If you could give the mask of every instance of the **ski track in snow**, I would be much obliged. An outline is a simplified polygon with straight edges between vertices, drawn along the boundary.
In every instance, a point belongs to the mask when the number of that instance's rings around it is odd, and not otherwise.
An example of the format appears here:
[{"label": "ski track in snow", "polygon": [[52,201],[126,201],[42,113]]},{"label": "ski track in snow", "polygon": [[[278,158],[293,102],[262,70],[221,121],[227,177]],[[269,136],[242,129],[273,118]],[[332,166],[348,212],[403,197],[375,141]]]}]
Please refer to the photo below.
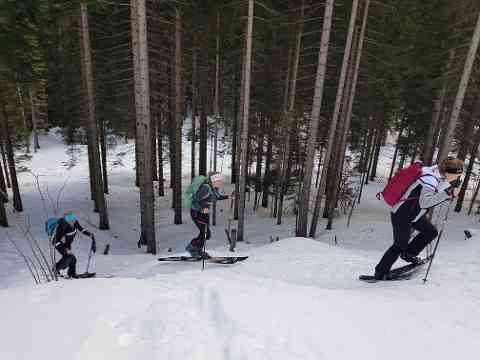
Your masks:
[{"label": "ski track in snow", "polygon": [[[167,359],[251,360],[334,359],[403,359],[412,357],[426,359],[475,359],[480,337],[480,254],[478,218],[452,212],[427,284],[422,285],[423,270],[408,281],[367,284],[357,280],[358,275],[372,272],[374,265],[391,242],[388,208],[374,198],[374,194],[381,189],[382,183],[371,183],[366,187],[360,206],[353,215],[351,227],[346,229],[344,217],[337,218],[332,232],[321,230],[317,240],[291,238],[294,218],[287,215],[284,226],[276,226],[266,211],[248,218],[246,229],[249,243],[238,243],[237,255],[250,254],[249,260],[232,266],[206,264],[206,271],[201,271],[201,263],[161,263],[136,248],[139,228],[138,191],[133,185],[134,177],[132,143],[109,149],[110,194],[107,198],[112,229],[106,232],[95,230],[99,252],[92,260],[91,269],[100,274],[116,274],[112,279],[67,280],[34,286],[22,262],[5,239],[10,235],[23,249],[27,247],[23,234],[29,223],[32,233],[44,248],[48,248],[43,230],[46,215],[32,176],[26,172],[20,174],[25,213],[8,213],[12,228],[0,230],[0,340],[0,360]],[[59,212],[75,208],[86,228],[91,229],[97,222],[89,196],[85,146],[75,146],[76,165],[69,169],[58,166],[70,160],[58,135],[53,132],[41,138],[42,150],[24,165],[40,176],[41,188],[53,198],[48,201],[49,212],[63,186]],[[186,211],[182,226],[172,225],[171,199],[169,195],[156,201],[157,238],[160,256],[180,254],[195,230]],[[228,254],[223,229],[230,215],[229,202],[219,205],[218,223],[207,249],[214,255]],[[85,268],[90,242],[79,236],[73,243],[80,273]],[[189,142],[184,142],[184,183],[189,181]],[[383,150],[381,174],[388,174],[390,147]],[[463,229],[471,229],[474,236],[466,242],[463,238]],[[101,255],[103,245],[111,243],[111,255]],[[269,236],[278,236],[283,240],[270,244]],[[113,164],[120,157],[124,166]]]}]

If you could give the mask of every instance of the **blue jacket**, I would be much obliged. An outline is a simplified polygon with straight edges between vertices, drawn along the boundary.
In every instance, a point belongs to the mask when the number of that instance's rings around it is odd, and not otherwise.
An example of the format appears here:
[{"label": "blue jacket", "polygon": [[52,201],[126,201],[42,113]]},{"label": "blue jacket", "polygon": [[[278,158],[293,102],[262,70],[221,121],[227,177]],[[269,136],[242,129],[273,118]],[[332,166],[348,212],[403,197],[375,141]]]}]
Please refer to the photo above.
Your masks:
[{"label": "blue jacket", "polygon": [[204,209],[209,207],[212,202],[219,200],[223,200],[228,199],[228,196],[220,193],[219,190],[206,183],[201,185],[195,194],[192,199],[192,203],[191,207],[192,209],[200,212]]}]

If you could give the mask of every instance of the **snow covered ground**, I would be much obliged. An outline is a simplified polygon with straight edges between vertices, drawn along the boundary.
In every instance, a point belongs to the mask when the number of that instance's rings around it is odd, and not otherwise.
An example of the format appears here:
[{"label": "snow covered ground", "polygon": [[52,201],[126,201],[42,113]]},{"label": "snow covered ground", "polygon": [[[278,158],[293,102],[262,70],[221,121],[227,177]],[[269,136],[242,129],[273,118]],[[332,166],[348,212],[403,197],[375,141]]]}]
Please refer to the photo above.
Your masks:
[{"label": "snow covered ground", "polygon": [[[161,263],[137,248],[139,219],[138,210],[138,191],[133,185],[133,145],[119,145],[109,151],[111,192],[107,199],[112,230],[104,232],[94,229],[97,222],[89,196],[85,147],[76,147],[77,165],[68,168],[70,157],[57,134],[41,137],[42,150],[30,161],[22,164],[38,176],[42,192],[53,198],[44,209],[33,175],[23,171],[20,176],[25,212],[9,213],[10,229],[0,229],[0,360],[65,360],[130,359],[139,358],[179,360],[188,359],[231,360],[250,359],[398,359],[412,358],[432,359],[477,359],[480,328],[480,229],[478,218],[452,212],[427,284],[422,284],[423,272],[410,281],[367,284],[357,280],[359,274],[369,273],[391,241],[388,209],[373,197],[382,184],[370,183],[348,229],[344,218],[337,219],[334,230],[322,232],[316,240],[291,237],[294,219],[287,217],[284,226],[274,225],[274,221],[262,213],[248,217],[247,233],[248,243],[240,243],[237,253],[251,255],[245,262],[230,266],[207,264],[203,272],[200,263]],[[47,240],[43,232],[43,222],[57,205],[57,195],[63,187],[58,203],[58,211],[74,210],[79,214],[83,224],[95,231],[100,251],[107,242],[111,245],[111,255],[96,254],[90,268],[100,274],[116,274],[112,279],[83,279],[35,285],[7,239],[11,237],[23,248],[27,248],[24,233],[28,228],[45,249]],[[183,225],[172,225],[171,198],[157,200],[157,236],[160,255],[180,254],[194,232],[194,227],[185,213]],[[223,230],[230,216],[229,203],[224,202],[209,247],[211,254],[229,254]],[[78,237],[74,244],[80,272],[85,269],[90,239]],[[184,181],[188,181],[189,148],[185,148]],[[473,237],[464,241],[463,229],[472,229]],[[269,243],[270,235],[281,237],[279,242]],[[386,159],[390,149],[384,149]]]}]

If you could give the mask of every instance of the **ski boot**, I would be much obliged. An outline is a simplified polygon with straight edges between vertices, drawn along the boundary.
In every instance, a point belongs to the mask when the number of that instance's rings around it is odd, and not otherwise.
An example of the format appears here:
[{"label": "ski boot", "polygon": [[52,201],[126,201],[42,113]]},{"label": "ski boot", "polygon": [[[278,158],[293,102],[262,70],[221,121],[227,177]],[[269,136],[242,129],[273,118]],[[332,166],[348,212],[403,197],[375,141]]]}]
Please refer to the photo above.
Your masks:
[{"label": "ski boot", "polygon": [[423,264],[423,260],[419,257],[412,255],[408,253],[405,252],[400,255],[401,259],[405,261],[406,262],[416,265],[420,265]]},{"label": "ski boot", "polygon": [[185,250],[190,253],[191,256],[195,258],[206,259],[210,258],[210,255],[201,248],[199,248],[195,246],[191,243],[190,243],[186,246]]}]

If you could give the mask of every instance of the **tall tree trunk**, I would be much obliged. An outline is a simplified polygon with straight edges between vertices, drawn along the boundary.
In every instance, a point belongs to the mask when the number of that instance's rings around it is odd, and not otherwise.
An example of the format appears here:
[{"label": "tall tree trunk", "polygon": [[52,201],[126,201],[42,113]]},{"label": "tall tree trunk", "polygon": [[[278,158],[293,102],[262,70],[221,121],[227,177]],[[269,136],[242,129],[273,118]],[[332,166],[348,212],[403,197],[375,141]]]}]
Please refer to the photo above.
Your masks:
[{"label": "tall tree trunk", "polygon": [[131,0],[132,22],[132,46],[134,62],[135,94],[137,136],[139,144],[139,164],[141,216],[141,224],[142,228],[139,244],[146,244],[148,253],[156,254],[156,249],[154,211],[154,202],[151,159],[151,136],[149,75],[148,64],[148,51],[146,21],[146,5],[145,0]]},{"label": "tall tree trunk", "polygon": [[288,92],[286,111],[284,115],[286,123],[285,150],[282,169],[281,182],[277,215],[277,226],[282,223],[284,197],[286,193],[290,175],[290,169],[292,156],[291,151],[292,133],[296,128],[293,120],[295,107],[296,91],[297,82],[303,32],[304,0],[302,3],[299,20],[295,34],[294,51],[292,62],[291,75],[289,79],[287,74],[287,80],[290,79],[290,84],[286,87],[286,92]]},{"label": "tall tree trunk", "polygon": [[[90,195],[93,202],[94,200],[94,212],[99,213],[95,187],[95,174],[94,165],[92,157],[93,151],[90,133],[90,128],[88,124],[88,99],[84,99],[81,103],[81,108],[82,116],[86,116],[87,120],[84,119],[85,127],[87,138],[87,151],[89,174]],[[80,15],[79,22],[79,44],[81,76],[82,93],[87,94],[87,85],[86,78],[87,80],[86,67],[84,66],[85,52],[82,26],[82,19]],[[74,130],[73,127],[68,125],[67,143],[73,146],[74,137],[73,139]],[[87,16],[88,14],[88,7],[87,9]],[[62,96],[62,102],[64,99]]]},{"label": "tall tree trunk", "polygon": [[38,137],[37,122],[36,116],[36,112],[34,98],[32,89],[30,86],[29,90],[29,94],[31,110],[32,130],[33,139],[34,147],[34,152],[37,152],[38,149],[40,149]]},{"label": "tall tree trunk", "polygon": [[[358,44],[355,58],[352,52],[352,74],[351,85],[346,89],[349,90],[349,94],[345,96],[347,101],[344,104],[345,109],[343,110],[345,114],[344,128],[340,140],[340,146],[337,161],[337,179],[339,179],[340,183],[334,187],[334,198],[333,203],[329,212],[329,221],[326,229],[331,229],[333,221],[333,214],[338,202],[341,180],[342,182],[342,173],[344,165],[347,140],[348,134],[350,127],[356,91],[356,88],[358,77],[362,54],[369,9],[370,0],[365,0],[363,18],[360,32],[358,40]],[[378,146],[378,153],[381,145],[381,137],[379,137]],[[377,155],[376,159],[378,159],[378,154]],[[374,168],[376,169],[376,164]]]},{"label": "tall tree trunk", "polygon": [[307,233],[310,196],[311,186],[318,134],[318,130],[320,119],[321,108],[323,97],[326,70],[333,13],[334,0],[327,0],[325,8],[324,19],[318,59],[314,95],[309,130],[307,150],[307,156],[305,166],[305,171],[302,190],[299,201],[299,212],[297,230],[297,236],[302,237],[306,237]]},{"label": "tall tree trunk", "polygon": [[7,215],[5,207],[5,203],[7,202],[7,194],[0,189],[0,226],[4,227],[8,227],[9,226],[8,222]]},{"label": "tall tree trunk", "polygon": [[152,112],[151,117],[151,141],[152,157],[151,161],[152,169],[152,181],[158,181],[158,174],[157,170],[158,166],[157,161],[157,139],[156,133],[157,133],[156,129],[158,122],[157,118],[158,116],[158,106],[155,105],[156,101],[155,96],[152,96],[151,101]]},{"label": "tall tree trunk", "polygon": [[259,116],[257,146],[256,168],[255,175],[256,179],[255,184],[255,193],[254,206],[254,210],[256,210],[258,201],[259,192],[261,192],[262,188],[261,184],[262,180],[262,165],[264,141],[265,127],[264,129],[265,120],[263,114]]},{"label": "tall tree trunk", "polygon": [[[0,190],[4,195],[2,199],[0,200],[3,202],[8,202],[7,189],[7,187],[4,175],[3,167],[1,161],[0,162]],[[2,140],[0,136],[0,144]],[[0,128],[1,130],[1,125]]]},{"label": "tall tree trunk", "polygon": [[[240,168],[242,149],[242,140],[241,138],[243,129],[242,122],[243,124],[244,112],[245,83],[246,61],[246,52],[247,40],[246,37],[243,43],[242,54],[242,68],[240,90],[240,108],[238,114],[237,126],[236,155],[236,167],[235,171],[236,175],[234,201],[234,219],[238,220],[239,213],[240,189]],[[247,150],[247,159],[248,157],[248,148]]]},{"label": "tall tree trunk", "polygon": [[322,174],[319,187],[317,194],[309,235],[311,238],[315,237],[320,212],[321,202],[325,191],[327,172],[332,154],[335,132],[338,120],[341,101],[343,96],[346,75],[352,46],[352,42],[358,7],[358,0],[353,0],[348,33],[342,65],[339,83],[337,91],[335,106],[332,120],[331,121],[329,132],[329,136]]},{"label": "tall tree trunk", "polygon": [[191,180],[193,181],[196,171],[196,123],[196,119],[198,104],[198,80],[197,51],[198,37],[195,31],[193,35],[192,64],[192,117],[191,150]]},{"label": "tall tree trunk", "polygon": [[[24,103],[22,91],[19,83],[17,79],[17,81],[16,85],[18,102],[23,122],[24,129],[27,134],[25,137],[25,144],[26,148],[25,150],[27,154],[30,153],[30,138],[28,134],[29,127],[28,126],[27,122],[25,105]],[[15,74],[16,77],[18,77],[18,74]]]},{"label": "tall tree trunk", "polygon": [[458,159],[465,161],[468,152],[471,151],[472,145],[474,144],[474,140],[472,138],[472,134],[475,134],[474,127],[479,125],[480,109],[480,97],[477,97],[474,106],[473,110],[466,122],[465,126],[462,130],[462,134],[463,138],[460,142],[460,147],[457,156]]},{"label": "tall tree trunk", "polygon": [[267,149],[265,161],[265,170],[263,186],[262,192],[262,207],[267,208],[268,206],[269,191],[271,186],[273,182],[271,176],[270,170],[271,166],[273,149],[273,141],[274,123],[273,118],[270,113],[270,118],[268,119],[269,123],[268,138],[267,145]]},{"label": "tall tree trunk", "polygon": [[6,153],[8,161],[8,165],[10,176],[11,183],[13,194],[13,205],[14,209],[18,212],[23,212],[23,207],[21,198],[19,188],[15,165],[14,152],[11,136],[6,105],[1,99],[0,104],[2,106],[3,116],[3,129],[4,137],[6,148]]},{"label": "tall tree trunk", "polygon": [[[170,170],[170,188],[173,189],[174,188],[176,159],[175,154],[176,156],[175,132],[176,128],[175,123],[176,120],[175,115],[176,108],[175,95],[176,88],[175,79],[175,46],[174,39],[172,39],[172,56],[168,56],[169,66],[168,68],[169,88],[170,93],[169,98],[168,129],[169,137],[169,148]],[[172,196],[172,208],[174,208],[175,196]],[[173,37],[175,37],[175,33],[173,33]]]},{"label": "tall tree trunk", "polygon": [[477,128],[474,139],[474,143],[471,148],[470,153],[470,157],[465,177],[462,183],[461,189],[459,193],[454,211],[456,212],[460,212],[462,208],[463,203],[468,186],[475,161],[478,150],[478,146],[480,145],[480,130]]},{"label": "tall tree trunk", "polygon": [[206,176],[207,174],[207,152],[208,130],[208,125],[207,120],[209,100],[208,71],[208,47],[206,30],[202,30],[201,36],[200,51],[199,81],[200,99],[200,117],[199,121],[200,129],[199,133],[200,137],[199,142],[199,174]]},{"label": "tall tree trunk", "polygon": [[[0,151],[2,156],[3,164],[4,171],[6,184],[9,189],[11,186],[10,175],[8,171],[8,163],[6,154],[4,146],[4,141],[2,141],[2,137],[0,135]],[[2,126],[0,122],[0,129],[1,127]]]},{"label": "tall tree trunk", "polygon": [[158,153],[158,177],[159,185],[158,183],[159,196],[164,197],[164,182],[163,159],[163,151],[162,130],[162,126],[164,118],[164,113],[165,111],[163,106],[159,113],[157,120],[158,121],[157,126],[157,135],[158,149],[157,147]]},{"label": "tall tree trunk", "polygon": [[378,132],[377,139],[376,139],[374,155],[373,159],[372,168],[370,172],[370,180],[373,181],[375,180],[377,169],[380,152],[382,141],[384,134],[384,121],[383,115],[380,120],[381,122]]},{"label": "tall tree trunk", "polygon": [[240,68],[239,62],[237,57],[235,65],[234,84],[233,114],[232,125],[232,146],[231,169],[231,182],[232,184],[236,183],[237,173],[237,154],[238,120],[238,110],[239,106],[238,101],[238,91],[242,92],[239,82],[238,78],[239,66]]},{"label": "tall tree trunk", "polygon": [[[441,122],[443,109],[445,104],[445,100],[448,84],[447,80],[445,79],[442,86],[438,91],[437,97],[434,101],[434,108],[432,116],[432,120],[429,127],[429,130],[423,150],[422,159],[425,165],[430,166],[432,165],[433,158],[438,138],[438,133],[440,129]],[[450,70],[453,62],[455,51],[451,49],[449,58],[447,64],[446,72],[448,73]]]},{"label": "tall tree trunk", "polygon": [[[468,166],[467,171],[464,178],[461,189],[459,193],[455,208],[456,213],[461,211],[465,195],[471,175],[480,143],[480,129],[477,129],[473,138],[473,144],[471,144],[470,153],[470,157]],[[471,120],[472,124],[476,122],[478,126],[478,120],[480,116],[480,95],[476,101],[474,110],[471,116]],[[471,130],[470,132],[465,134],[471,134]],[[473,125],[472,128],[473,131]]]},{"label": "tall tree trunk", "polygon": [[253,24],[254,4],[254,0],[249,0],[248,5],[248,18],[246,36],[245,72],[244,104],[243,111],[242,142],[241,165],[241,170],[239,182],[239,200],[237,241],[244,241],[245,203],[245,194],[247,173],[248,161],[247,163],[248,143],[248,125],[250,105],[250,86],[251,72],[252,50]]},{"label": "tall tree trunk", "polygon": [[182,176],[182,163],[181,159],[182,151],[182,125],[183,121],[182,110],[182,21],[180,13],[178,9],[175,9],[175,150],[174,199],[174,224],[182,224],[182,188],[181,184]]},{"label": "tall tree trunk", "polygon": [[100,122],[100,140],[101,156],[102,162],[101,160],[103,178],[104,184],[104,193],[107,194],[109,193],[108,186],[108,177],[107,156],[106,131],[105,120],[104,122],[103,118]]},{"label": "tall tree trunk", "polygon": [[[220,87],[219,83],[220,71],[220,11],[221,10],[217,9],[216,40],[216,46],[215,69],[215,78],[214,101],[214,110],[213,108],[215,118],[214,133],[214,139],[213,162],[213,172],[217,173],[217,163],[218,141],[218,123],[220,119],[219,108],[219,91]],[[216,202],[213,202],[212,211],[212,225],[216,227]]]},{"label": "tall tree trunk", "polygon": [[450,149],[450,145],[453,139],[454,131],[456,127],[460,113],[462,108],[465,95],[469,82],[472,69],[476,56],[480,40],[480,10],[477,17],[476,27],[471,41],[464,67],[461,80],[458,89],[450,118],[447,126],[445,135],[444,142],[441,146],[441,151],[436,158],[438,163],[447,158]]},{"label": "tall tree trunk", "polygon": [[99,229],[109,229],[109,223],[106,202],[103,190],[103,182],[101,170],[99,146],[98,140],[95,103],[93,70],[90,45],[89,22],[87,4],[84,0],[82,0],[80,4],[81,19],[80,20],[82,36],[82,50],[83,57],[82,61],[84,80],[86,95],[88,115],[88,129],[89,141],[91,145],[92,154],[91,155],[94,179],[95,187],[95,197],[99,212]]}]

